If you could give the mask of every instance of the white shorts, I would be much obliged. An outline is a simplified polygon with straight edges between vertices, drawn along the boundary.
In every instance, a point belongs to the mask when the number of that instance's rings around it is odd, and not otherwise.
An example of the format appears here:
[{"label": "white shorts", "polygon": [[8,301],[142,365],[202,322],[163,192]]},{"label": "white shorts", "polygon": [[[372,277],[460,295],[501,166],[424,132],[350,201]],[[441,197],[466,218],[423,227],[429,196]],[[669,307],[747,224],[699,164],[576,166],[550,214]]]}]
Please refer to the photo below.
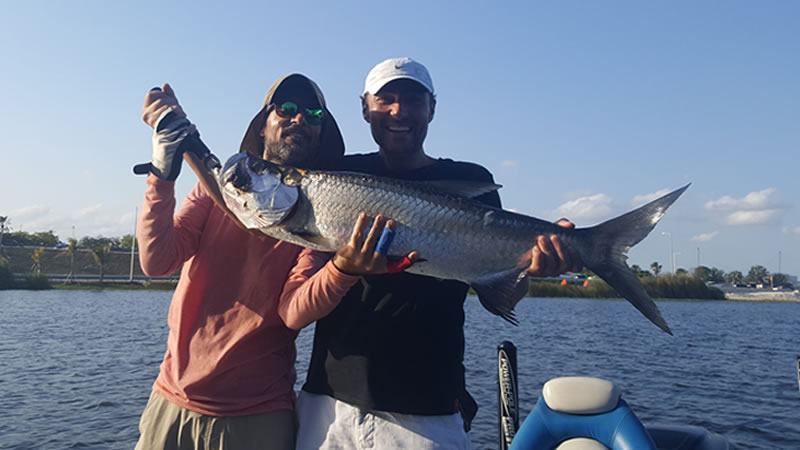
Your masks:
[{"label": "white shorts", "polygon": [[325,395],[316,395],[301,390],[297,402],[297,411],[299,422],[296,450],[335,449],[413,449],[417,450],[434,449],[471,449],[471,443],[460,414],[425,416],[363,410]]}]

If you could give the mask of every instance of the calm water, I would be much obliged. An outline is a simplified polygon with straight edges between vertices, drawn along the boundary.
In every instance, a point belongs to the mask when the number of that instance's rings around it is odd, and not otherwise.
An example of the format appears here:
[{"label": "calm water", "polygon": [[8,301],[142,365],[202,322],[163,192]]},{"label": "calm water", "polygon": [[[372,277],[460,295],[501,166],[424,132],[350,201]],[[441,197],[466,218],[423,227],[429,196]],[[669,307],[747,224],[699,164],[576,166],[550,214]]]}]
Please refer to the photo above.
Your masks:
[{"label": "calm water", "polygon": [[[515,328],[483,311],[476,300],[467,302],[467,372],[469,388],[481,407],[472,432],[474,448],[496,448],[496,345],[506,339],[518,346],[520,394],[523,418],[534,404],[544,381],[555,376],[593,374],[619,383],[626,398],[643,422],[666,422],[699,425],[726,436],[737,448],[800,448],[800,395],[795,367],[795,355],[800,353],[800,304],[659,301],[662,310],[676,337],[665,335],[622,300],[540,299],[524,301],[516,308],[523,324]],[[171,293],[154,291],[48,292],[0,291],[0,449],[64,449],[69,448],[132,449],[138,437],[137,424],[165,349],[167,309]],[[305,330],[298,339],[299,377],[302,381],[311,342],[311,330]]]}]

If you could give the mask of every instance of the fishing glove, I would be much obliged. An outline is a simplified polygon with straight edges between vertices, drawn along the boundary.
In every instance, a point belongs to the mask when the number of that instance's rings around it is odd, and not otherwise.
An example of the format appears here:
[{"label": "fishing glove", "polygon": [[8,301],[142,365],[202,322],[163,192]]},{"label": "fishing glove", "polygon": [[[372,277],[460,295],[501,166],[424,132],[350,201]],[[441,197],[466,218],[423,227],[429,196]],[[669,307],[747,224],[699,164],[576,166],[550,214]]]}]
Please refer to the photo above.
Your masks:
[{"label": "fishing glove", "polygon": [[181,146],[187,136],[196,133],[196,127],[186,117],[177,119],[174,113],[167,111],[158,120],[152,140],[153,144],[153,152],[150,171],[162,180],[173,181],[177,179],[181,169],[184,151]]}]

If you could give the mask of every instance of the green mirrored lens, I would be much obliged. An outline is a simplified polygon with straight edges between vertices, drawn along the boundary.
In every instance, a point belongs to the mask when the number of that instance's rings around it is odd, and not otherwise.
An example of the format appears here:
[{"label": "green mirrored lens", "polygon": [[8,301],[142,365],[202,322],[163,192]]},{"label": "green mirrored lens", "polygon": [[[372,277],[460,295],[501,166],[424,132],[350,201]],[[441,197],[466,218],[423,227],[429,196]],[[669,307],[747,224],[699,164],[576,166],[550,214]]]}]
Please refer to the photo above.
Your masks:
[{"label": "green mirrored lens", "polygon": [[324,114],[323,109],[306,109],[305,114],[306,120],[311,124],[315,125],[320,124],[323,118]]},{"label": "green mirrored lens", "polygon": [[293,102],[287,101],[278,106],[276,113],[280,116],[285,118],[289,118],[294,117],[297,113],[299,108],[298,105]]}]

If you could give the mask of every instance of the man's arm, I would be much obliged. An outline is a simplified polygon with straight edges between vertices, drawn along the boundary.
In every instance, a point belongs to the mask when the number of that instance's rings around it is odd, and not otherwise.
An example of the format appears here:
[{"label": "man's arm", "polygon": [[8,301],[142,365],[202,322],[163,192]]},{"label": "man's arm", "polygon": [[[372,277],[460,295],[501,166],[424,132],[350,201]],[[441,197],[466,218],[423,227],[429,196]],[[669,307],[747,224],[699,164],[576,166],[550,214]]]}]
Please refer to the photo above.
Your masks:
[{"label": "man's arm", "polygon": [[[194,130],[194,126],[187,120],[169,84],[163,84],[163,90],[151,90],[146,94],[142,112],[143,121],[154,129],[153,142],[153,154],[151,173],[148,177],[145,198],[137,228],[137,235],[140,245],[140,261],[143,271],[150,276],[163,276],[173,272],[196,251],[198,240],[210,209],[210,200],[197,186],[187,197],[177,215],[173,218],[176,204],[174,192],[174,181],[179,173],[182,160],[177,148],[183,138]],[[164,119],[170,112],[176,119],[166,126],[159,127],[159,121]]]},{"label": "man's arm", "polygon": [[299,330],[330,313],[339,303],[352,286],[361,278],[357,275],[349,275],[342,272],[331,262],[332,253],[304,249],[300,254],[284,285],[278,310],[280,316],[289,329]]},{"label": "man's arm", "polygon": [[362,275],[387,273],[407,269],[418,257],[417,251],[409,253],[401,265],[388,263],[385,255],[377,250],[380,238],[385,229],[393,230],[394,224],[379,214],[373,221],[370,230],[366,230],[367,216],[361,213],[354,227],[349,242],[334,254],[308,250],[302,251],[284,286],[279,308],[279,313],[285,324],[290,328],[298,330],[323,317],[333,310],[352,286],[359,280]]},{"label": "man's arm", "polygon": [[137,227],[137,239],[139,243],[139,257],[143,272],[149,276],[163,276],[173,273],[196,251],[203,228],[213,203],[198,184],[186,198],[177,214],[173,217],[176,202],[174,194],[174,182],[164,181],[151,174],[147,180],[148,187],[145,193],[145,198]]}]

